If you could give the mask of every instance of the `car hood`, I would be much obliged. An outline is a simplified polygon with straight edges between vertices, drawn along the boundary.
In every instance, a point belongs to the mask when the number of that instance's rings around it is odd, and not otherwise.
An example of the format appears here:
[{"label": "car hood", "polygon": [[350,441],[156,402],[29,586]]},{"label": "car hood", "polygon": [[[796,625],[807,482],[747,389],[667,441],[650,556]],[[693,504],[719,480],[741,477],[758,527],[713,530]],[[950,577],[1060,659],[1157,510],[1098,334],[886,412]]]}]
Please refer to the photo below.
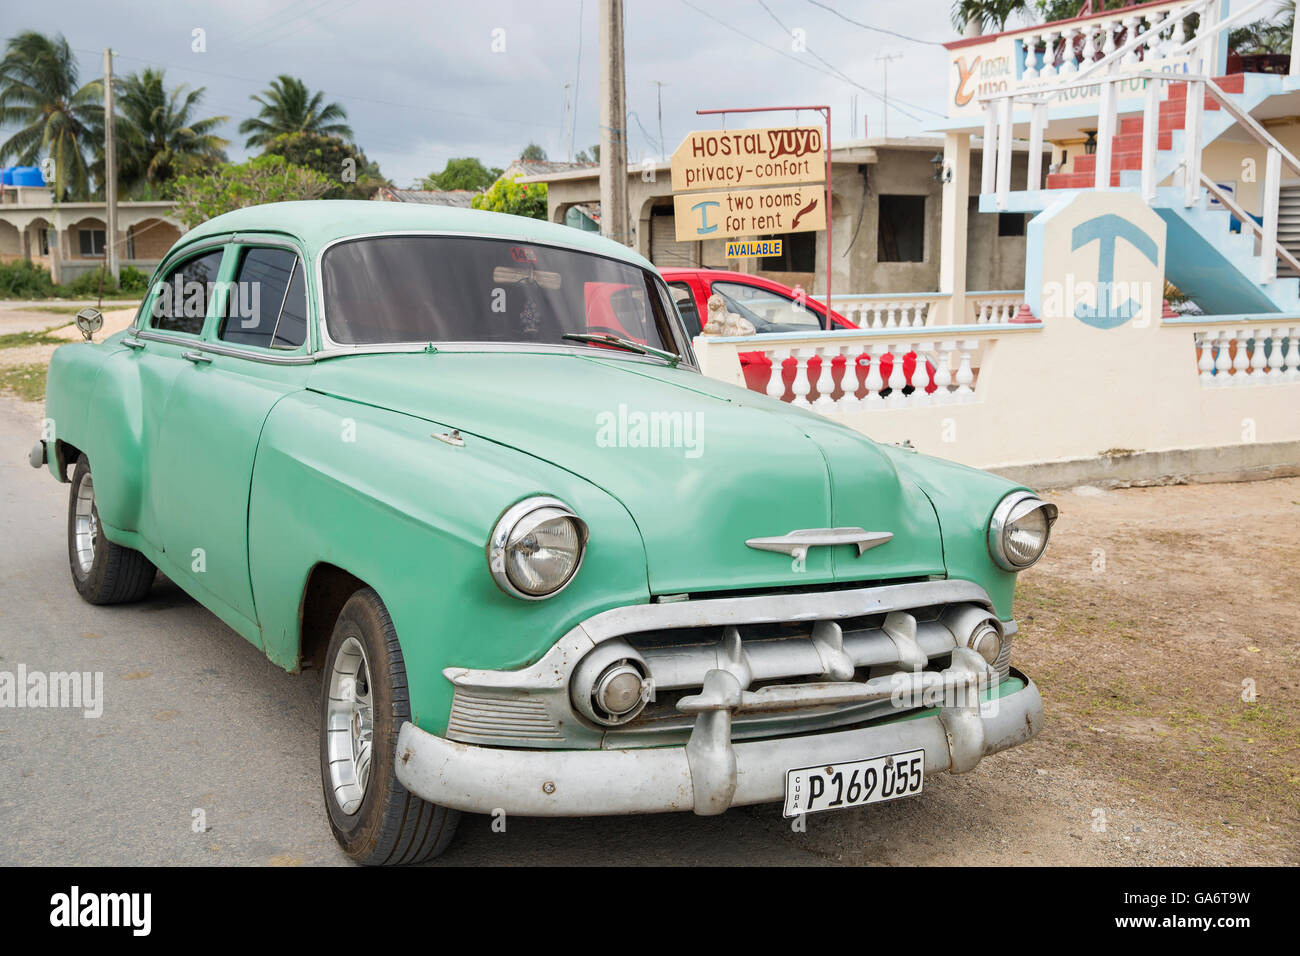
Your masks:
[{"label": "car hood", "polygon": [[[506,445],[575,473],[620,500],[635,521],[643,538],[651,593],[794,586],[944,574],[939,524],[928,498],[867,438],[816,415],[684,369],[648,362],[568,353],[445,352],[356,355],[317,363],[308,382],[311,390],[417,417],[462,432],[471,450],[475,437]],[[813,548],[802,565],[789,555],[747,547],[746,539],[782,535],[794,530],[845,526],[892,533],[892,541],[859,554],[853,545]]]}]

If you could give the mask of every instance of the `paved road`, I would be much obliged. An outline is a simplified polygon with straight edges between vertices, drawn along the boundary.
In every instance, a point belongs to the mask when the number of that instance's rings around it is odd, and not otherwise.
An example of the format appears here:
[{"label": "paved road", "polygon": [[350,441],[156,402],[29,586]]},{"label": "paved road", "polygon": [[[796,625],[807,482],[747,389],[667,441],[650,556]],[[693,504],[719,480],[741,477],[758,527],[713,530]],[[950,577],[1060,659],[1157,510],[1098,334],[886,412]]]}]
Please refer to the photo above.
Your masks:
[{"label": "paved road", "polygon": [[[98,609],[82,602],[70,583],[65,546],[67,486],[27,466],[26,454],[38,432],[39,409],[0,395],[0,672],[102,671],[105,704],[99,719],[68,710],[0,708],[0,864],[346,864],[325,823],[318,773],[315,716],[319,677],[287,674],[161,576],[148,600],[137,605]],[[1043,751],[1032,746],[988,759],[972,774],[929,779],[918,798],[811,818],[805,833],[794,833],[775,807],[739,808],[715,819],[683,814],[584,820],[511,819],[504,834],[493,832],[486,817],[467,817],[445,863],[641,863],[791,865],[838,863],[1007,863],[1208,862],[1200,835],[1139,809],[1115,811],[1116,824],[1107,835],[1089,832],[1091,808],[1131,805],[1123,785],[1081,779],[1043,761]],[[1159,856],[1146,840],[1129,841],[1130,823],[1135,831],[1160,832]],[[194,832],[194,810],[204,811],[208,831]]]}]

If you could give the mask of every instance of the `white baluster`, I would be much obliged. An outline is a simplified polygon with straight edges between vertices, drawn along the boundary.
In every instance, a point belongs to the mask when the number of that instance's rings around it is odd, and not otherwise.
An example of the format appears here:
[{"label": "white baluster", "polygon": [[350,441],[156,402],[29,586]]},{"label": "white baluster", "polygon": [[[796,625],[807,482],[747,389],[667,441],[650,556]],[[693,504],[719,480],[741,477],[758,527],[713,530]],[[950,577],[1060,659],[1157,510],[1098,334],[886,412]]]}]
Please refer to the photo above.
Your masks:
[{"label": "white baluster", "polygon": [[1187,20],[1185,18],[1179,20],[1176,24],[1170,41],[1172,48],[1176,48],[1184,44],[1187,38],[1186,29]]},{"label": "white baluster", "polygon": [[1083,64],[1091,63],[1096,57],[1097,50],[1094,39],[1095,33],[1095,26],[1091,24],[1083,26],[1083,31],[1085,40],[1081,54]]},{"label": "white baluster", "polygon": [[906,378],[903,367],[903,359],[905,352],[905,347],[900,351],[896,345],[891,345],[890,350],[892,361],[891,372],[888,381],[890,395],[886,401],[887,407],[898,408],[907,406],[907,397],[903,393],[903,389],[906,384]]},{"label": "white baluster", "polygon": [[796,366],[794,379],[791,388],[793,395],[792,404],[798,407],[808,409],[812,407],[807,397],[811,390],[808,365],[810,357],[814,354],[815,349],[809,348],[800,348],[795,350]]},{"label": "white baluster", "polygon": [[930,384],[930,375],[928,366],[927,355],[923,350],[925,343],[917,342],[912,345],[912,350],[916,357],[916,362],[911,379],[913,390],[911,397],[911,405],[915,407],[923,407],[933,404],[932,398],[927,389]]},{"label": "white baluster", "polygon": [[888,303],[888,316],[884,326],[886,328],[893,329],[898,327],[896,316],[897,307],[896,303]]},{"label": "white baluster", "polygon": [[924,302],[918,304],[916,310],[916,319],[915,323],[916,327],[927,327],[928,323],[930,303]]},{"label": "white baluster", "polygon": [[1247,369],[1247,384],[1262,384],[1266,361],[1264,350],[1264,332],[1267,330],[1255,329],[1249,331],[1254,344],[1253,349],[1249,351]]},{"label": "white baluster", "polygon": [[1268,352],[1268,368],[1267,377],[1270,383],[1275,383],[1282,380],[1283,376],[1282,363],[1282,337],[1283,329],[1275,327],[1269,330],[1270,346]]},{"label": "white baluster", "polygon": [[1246,344],[1248,331],[1244,329],[1239,329],[1236,334],[1236,352],[1232,365],[1234,372],[1231,384],[1240,386],[1248,384],[1248,371],[1249,363]]},{"label": "white baluster", "polygon": [[1117,44],[1115,38],[1117,33],[1122,27],[1122,22],[1118,20],[1106,22],[1104,27],[1105,35],[1105,40],[1101,52],[1103,58],[1113,53],[1117,48]]},{"label": "white baluster", "polygon": [[973,388],[971,386],[974,380],[974,376],[971,365],[972,354],[978,343],[973,340],[963,340],[959,343],[960,355],[960,364],[955,378],[957,385],[955,392],[955,397],[958,402],[965,403],[973,402],[975,397]]},{"label": "white baluster", "polygon": [[1222,387],[1228,384],[1230,376],[1229,335],[1226,329],[1218,329],[1213,332],[1215,348],[1213,386]]},{"label": "white baluster", "polygon": [[1284,354],[1283,363],[1285,367],[1285,378],[1289,381],[1300,380],[1300,344],[1297,340],[1297,327],[1288,327],[1287,332],[1287,346]]},{"label": "white baluster", "polygon": [[1072,75],[1078,71],[1078,60],[1074,48],[1075,40],[1080,31],[1078,27],[1070,26],[1063,31],[1062,62],[1058,72],[1062,75]]},{"label": "white baluster", "polygon": [[1041,77],[1051,77],[1056,76],[1058,72],[1055,63],[1056,54],[1055,45],[1055,40],[1060,34],[1055,31],[1047,31],[1042,35],[1045,46],[1043,65],[1039,72]]},{"label": "white baluster", "polygon": [[[1141,17],[1130,17],[1123,20],[1123,24],[1125,28],[1125,44],[1138,37],[1138,26],[1143,22]],[[1127,65],[1139,63],[1140,56],[1138,51],[1139,47],[1133,47],[1121,59],[1121,63]]]},{"label": "white baluster", "polygon": [[900,303],[900,328],[906,329],[911,327],[911,322],[910,318],[912,306],[907,302]]},{"label": "white baluster", "polygon": [[977,302],[977,307],[976,324],[987,324],[988,320],[988,302]]},{"label": "white baluster", "polygon": [[835,350],[844,357],[844,368],[840,385],[842,393],[841,397],[835,404],[836,410],[841,412],[854,411],[860,407],[860,403],[856,396],[858,384],[857,360],[861,350],[859,346],[845,345]]},{"label": "white baluster", "polygon": [[1022,40],[1025,57],[1025,64],[1022,79],[1033,79],[1038,77],[1039,73],[1037,65],[1037,55],[1036,51],[1039,37],[1032,34]]},{"label": "white baluster", "polygon": [[1210,332],[1194,334],[1200,350],[1200,355],[1197,362],[1197,366],[1199,370],[1199,381],[1202,386],[1208,386],[1212,384],[1214,363],[1213,357],[1214,343],[1214,333]]},{"label": "white baluster", "polygon": [[876,343],[871,346],[871,362],[865,381],[866,392],[865,404],[868,409],[883,407],[883,399],[880,393],[884,385],[880,370],[880,362],[885,350],[885,344]]},{"label": "white baluster", "polygon": [[948,404],[952,402],[953,396],[950,388],[952,381],[950,366],[952,355],[955,350],[955,342],[945,341],[937,344],[938,352],[934,382],[936,389],[933,397],[935,402],[939,404]]},{"label": "white baluster", "polygon": [[771,359],[772,366],[769,381],[766,387],[766,394],[778,400],[783,400],[785,392],[785,385],[783,379],[783,362],[792,355],[790,349],[774,349],[763,353]]},{"label": "white baluster", "polygon": [[828,413],[835,405],[832,399],[833,385],[833,360],[839,351],[838,346],[822,346],[815,349],[820,359],[820,369],[817,382],[818,397],[813,404],[815,409],[824,414]]}]

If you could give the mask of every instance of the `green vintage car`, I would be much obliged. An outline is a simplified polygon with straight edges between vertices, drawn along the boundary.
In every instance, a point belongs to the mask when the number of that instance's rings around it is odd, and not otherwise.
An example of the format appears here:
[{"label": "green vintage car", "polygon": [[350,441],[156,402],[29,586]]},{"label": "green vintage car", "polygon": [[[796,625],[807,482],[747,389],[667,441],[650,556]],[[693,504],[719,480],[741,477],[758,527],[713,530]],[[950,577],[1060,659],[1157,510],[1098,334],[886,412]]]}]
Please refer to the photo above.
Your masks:
[{"label": "green vintage car", "polygon": [[58,349],[49,370],[46,434],[31,461],[70,485],[67,540],[73,585],[93,605],[144,600],[160,570],[285,670],[321,670],[320,767],[330,826],[348,855],[364,863],[413,863],[446,848],[461,812],[536,815],[627,814],[779,803],[787,817],[917,794],[927,773],[969,771],[985,756],[1030,740],[1042,726],[1041,698],[1032,682],[1009,665],[1015,576],[1043,554],[1057,509],[1003,478],[872,441],[823,417],[701,375],[665,283],[648,262],[619,244],[553,223],[440,207],[341,201],[267,205],[221,215],[182,237],[162,263],[132,328],[101,341]]}]

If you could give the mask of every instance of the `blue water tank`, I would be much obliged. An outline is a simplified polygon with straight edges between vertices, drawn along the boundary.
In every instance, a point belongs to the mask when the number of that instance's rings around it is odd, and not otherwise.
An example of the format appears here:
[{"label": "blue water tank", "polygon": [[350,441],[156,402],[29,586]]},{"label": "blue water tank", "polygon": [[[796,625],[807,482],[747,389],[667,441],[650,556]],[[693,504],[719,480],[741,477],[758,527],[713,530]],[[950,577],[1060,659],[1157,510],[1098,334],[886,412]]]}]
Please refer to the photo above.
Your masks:
[{"label": "blue water tank", "polygon": [[13,185],[13,175],[11,167],[0,167],[0,185]]},{"label": "blue water tank", "polygon": [[41,187],[46,185],[45,181],[40,169],[34,166],[21,166],[12,168],[8,171],[12,176],[12,186]]}]

